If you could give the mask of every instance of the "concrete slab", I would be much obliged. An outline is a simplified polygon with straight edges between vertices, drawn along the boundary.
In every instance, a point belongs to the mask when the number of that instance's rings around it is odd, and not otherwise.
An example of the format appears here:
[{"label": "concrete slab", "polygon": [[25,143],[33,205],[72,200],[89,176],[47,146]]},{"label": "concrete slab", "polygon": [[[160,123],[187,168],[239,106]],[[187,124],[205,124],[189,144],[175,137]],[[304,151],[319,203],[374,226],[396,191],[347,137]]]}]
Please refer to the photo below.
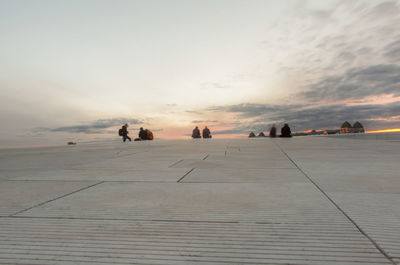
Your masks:
[{"label": "concrete slab", "polygon": [[10,263],[23,264],[169,264],[308,264],[348,265],[363,264],[389,264],[382,255],[350,225],[312,225],[304,223],[288,224],[268,224],[242,223],[156,222],[152,221],[140,222],[117,220],[101,220],[22,218],[0,219],[0,264]]},{"label": "concrete slab", "polygon": [[185,182],[242,182],[252,183],[263,182],[271,183],[271,185],[275,185],[279,186],[280,184],[293,183],[301,182],[302,184],[306,180],[303,174],[299,170],[295,169],[253,169],[231,168],[196,168],[189,173],[182,181]]},{"label": "concrete slab", "polygon": [[[47,148],[0,150],[0,217],[0,264],[299,264],[394,264],[399,262],[400,237],[399,214],[400,156],[397,141],[336,137],[296,137],[291,139],[270,139],[182,140],[126,143],[105,143]],[[3,181],[10,178],[14,181]]]},{"label": "concrete slab", "polygon": [[177,168],[225,168],[254,169],[277,168],[285,168],[290,169],[295,167],[288,159],[264,160],[256,160],[237,158],[229,157],[225,157],[220,156],[220,157],[207,158],[206,160],[184,159],[182,162],[172,167]]},{"label": "concrete slab", "polygon": [[139,170],[126,170],[107,168],[94,168],[83,170],[76,169],[70,170],[55,170],[30,173],[14,174],[19,177],[15,177],[9,178],[13,180],[40,180],[61,181],[65,180],[74,181],[133,181],[158,182],[176,182],[190,170],[186,169],[179,169],[175,168]]},{"label": "concrete slab", "polygon": [[[301,138],[290,146],[283,143],[282,147],[288,154],[302,169],[309,176],[355,221],[364,232],[368,235],[393,258],[400,258],[400,207],[400,163],[400,155],[398,151],[399,145],[394,145],[392,141],[376,140],[367,136],[360,136],[356,138],[332,138],[328,137],[316,138]],[[304,146],[310,147],[305,150]]]},{"label": "concrete slab", "polygon": [[75,194],[24,212],[20,216],[40,217],[103,218],[116,218],[139,220],[213,221],[236,222],[240,221],[275,222],[283,223],[292,222],[318,222],[322,220],[326,222],[346,222],[345,217],[337,213],[337,209],[327,200],[307,181],[303,178],[303,182],[277,183],[170,183],[159,184],[155,183],[103,183],[84,192]]},{"label": "concrete slab", "polygon": [[97,182],[71,182],[67,181],[61,182],[31,181],[0,181],[0,216],[7,216],[23,210],[70,193],[95,184]]},{"label": "concrete slab", "polygon": [[363,229],[392,257],[400,257],[400,193],[396,193],[392,194],[388,193],[384,194],[383,193],[345,192],[329,192],[330,196],[341,206],[358,225]]}]

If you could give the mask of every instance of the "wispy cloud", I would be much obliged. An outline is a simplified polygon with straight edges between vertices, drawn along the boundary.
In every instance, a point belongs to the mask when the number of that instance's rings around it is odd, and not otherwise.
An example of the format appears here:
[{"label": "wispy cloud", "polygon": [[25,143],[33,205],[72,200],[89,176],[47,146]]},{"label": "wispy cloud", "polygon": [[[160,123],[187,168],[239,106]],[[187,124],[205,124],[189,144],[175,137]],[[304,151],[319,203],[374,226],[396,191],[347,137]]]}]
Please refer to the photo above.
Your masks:
[{"label": "wispy cloud", "polygon": [[[360,121],[365,125],[371,129],[380,128],[380,126],[392,126],[400,124],[400,120],[391,118],[400,114],[400,101],[387,104],[371,104],[357,105],[335,104],[322,106],[290,105],[273,108],[268,104],[258,104],[254,107],[253,104],[243,104],[227,106],[222,110],[225,112],[237,114],[242,117],[247,117],[242,122],[231,128],[214,132],[214,134],[248,133],[250,131],[266,131],[274,123],[278,124],[288,123],[296,130],[320,129],[337,128],[346,120],[353,122]],[[261,109],[267,110],[262,114]],[[217,107],[221,111],[221,107]]]},{"label": "wispy cloud", "polygon": [[54,132],[80,133],[90,134],[94,134],[109,133],[106,129],[124,124],[126,123],[131,124],[141,124],[142,122],[136,119],[116,118],[112,118],[110,119],[100,119],[90,122],[86,124],[82,124],[69,126],[65,126],[53,128],[36,128],[36,130]]},{"label": "wispy cloud", "polygon": [[191,122],[195,124],[200,123],[216,123],[219,121],[217,120],[194,120]]},{"label": "wispy cloud", "polygon": [[327,101],[360,99],[372,95],[392,94],[395,96],[400,96],[400,66],[393,64],[382,64],[363,67],[351,68],[341,75],[329,76],[321,79],[318,83],[311,85],[311,89],[300,94],[301,98],[311,101]]}]

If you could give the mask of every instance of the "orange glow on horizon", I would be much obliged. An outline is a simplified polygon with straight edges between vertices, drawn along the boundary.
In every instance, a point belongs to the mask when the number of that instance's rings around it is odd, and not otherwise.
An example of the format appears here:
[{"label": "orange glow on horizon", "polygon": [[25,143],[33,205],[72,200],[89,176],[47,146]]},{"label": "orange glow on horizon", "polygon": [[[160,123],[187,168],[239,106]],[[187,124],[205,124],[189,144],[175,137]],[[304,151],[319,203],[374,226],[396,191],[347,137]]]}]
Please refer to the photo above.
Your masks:
[{"label": "orange glow on horizon", "polygon": [[366,131],[366,133],[378,133],[393,132],[400,132],[400,128],[395,128],[391,129],[386,129],[380,130],[370,131]]},{"label": "orange glow on horizon", "polygon": [[[191,126],[179,127],[170,127],[164,130],[158,132],[154,131],[155,138],[166,139],[191,139],[191,134],[194,127],[195,126],[189,125]],[[212,138],[221,139],[230,139],[234,138],[248,136],[245,134],[230,133],[228,134],[213,134],[213,132],[217,132],[223,130],[231,129],[233,127],[217,126],[208,126],[208,127],[211,131]],[[200,131],[202,131],[203,127],[199,125]]]}]

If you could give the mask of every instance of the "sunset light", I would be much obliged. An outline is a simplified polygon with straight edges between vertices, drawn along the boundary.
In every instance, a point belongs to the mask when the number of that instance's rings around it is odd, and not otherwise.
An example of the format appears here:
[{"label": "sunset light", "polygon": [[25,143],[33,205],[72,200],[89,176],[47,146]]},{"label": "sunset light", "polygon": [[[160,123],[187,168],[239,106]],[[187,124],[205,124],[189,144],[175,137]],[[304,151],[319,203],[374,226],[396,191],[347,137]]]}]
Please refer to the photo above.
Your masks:
[{"label": "sunset light", "polygon": [[57,144],[80,141],[114,140],[123,124],[128,123],[129,136],[137,138],[140,127],[153,131],[155,139],[189,139],[195,126],[210,128],[213,138],[233,138],[268,132],[274,123],[279,133],[284,124],[288,123],[292,132],[317,133],[339,129],[345,120],[353,124],[358,121],[370,132],[395,132],[399,130],[382,128],[400,128],[400,26],[400,1],[370,0],[339,1],[301,0],[297,1],[259,0],[198,0],[98,1],[94,0],[24,1],[0,0],[0,125],[0,147]]},{"label": "sunset light", "polygon": [[386,129],[380,130],[370,131],[366,131],[366,133],[385,133],[396,132],[400,132],[400,128],[396,128],[392,129]]}]

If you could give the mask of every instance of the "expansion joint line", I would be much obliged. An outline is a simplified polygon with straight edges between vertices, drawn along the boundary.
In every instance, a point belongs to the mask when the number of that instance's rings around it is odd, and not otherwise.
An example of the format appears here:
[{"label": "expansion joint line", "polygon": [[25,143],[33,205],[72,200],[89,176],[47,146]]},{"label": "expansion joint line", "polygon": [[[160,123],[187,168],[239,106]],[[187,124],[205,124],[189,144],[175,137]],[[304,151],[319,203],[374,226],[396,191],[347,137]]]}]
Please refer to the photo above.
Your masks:
[{"label": "expansion joint line", "polygon": [[185,160],[182,159],[174,163],[167,167],[170,168],[172,167],[175,166]]},{"label": "expansion joint line", "polygon": [[38,207],[51,202],[68,196],[79,192],[93,187],[103,183],[106,181],[100,181],[100,182],[87,186],[77,190],[71,192],[55,198],[49,200],[38,204],[33,206],[26,209],[24,209],[8,216],[9,217],[14,217],[17,215],[30,210],[34,208]]},{"label": "expansion joint line", "polygon": [[373,239],[348,215],[327,193],[309,176],[301,169],[298,165],[283,149],[279,144],[274,141],[273,140],[274,143],[280,150],[307,179],[326,197],[344,216],[358,229],[360,233],[364,235],[375,247],[375,248],[379,250],[380,253],[390,261],[393,265],[397,265],[387,252]]},{"label": "expansion joint line", "polygon": [[182,182],[183,179],[192,172],[195,168],[193,168],[186,173],[177,181],[178,183]]}]

